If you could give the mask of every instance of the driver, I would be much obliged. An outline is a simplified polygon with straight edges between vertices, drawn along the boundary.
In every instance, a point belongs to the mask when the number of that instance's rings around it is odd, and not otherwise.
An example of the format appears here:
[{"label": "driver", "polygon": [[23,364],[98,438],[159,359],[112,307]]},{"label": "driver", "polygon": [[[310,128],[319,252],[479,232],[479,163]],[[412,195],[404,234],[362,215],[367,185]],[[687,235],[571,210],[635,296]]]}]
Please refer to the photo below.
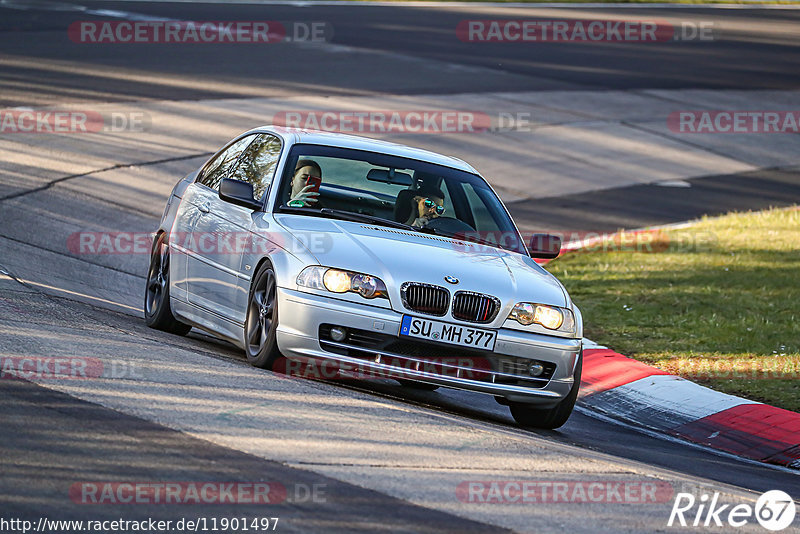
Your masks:
[{"label": "driver", "polygon": [[420,194],[413,197],[411,215],[406,223],[416,228],[424,228],[432,219],[440,217],[445,211],[444,205],[444,195],[441,190],[436,189],[419,190]]},{"label": "driver", "polygon": [[309,207],[318,202],[319,190],[322,179],[322,174],[321,167],[315,161],[307,159],[300,159],[296,165],[294,174],[291,183],[291,196],[287,205],[294,207]]}]

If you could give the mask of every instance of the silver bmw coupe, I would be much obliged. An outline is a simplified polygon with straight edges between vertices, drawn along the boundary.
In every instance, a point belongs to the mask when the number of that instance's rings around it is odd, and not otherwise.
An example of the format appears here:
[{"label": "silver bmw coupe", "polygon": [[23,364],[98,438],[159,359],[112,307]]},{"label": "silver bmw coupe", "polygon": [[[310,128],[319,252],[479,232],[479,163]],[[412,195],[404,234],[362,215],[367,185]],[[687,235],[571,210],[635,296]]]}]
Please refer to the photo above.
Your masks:
[{"label": "silver bmw coupe", "polygon": [[154,238],[143,307],[148,326],[184,336],[194,326],[243,348],[251,365],[271,370],[280,362],[334,365],[343,376],[391,378],[408,387],[432,390],[443,386],[493,395],[524,427],[557,428],[567,421],[578,395],[582,362],[582,317],[561,283],[532,259],[557,257],[561,246],[559,238],[535,233],[526,243],[499,197],[475,169],[461,160],[406,146],[349,135],[266,126],[241,134],[174,187]]}]

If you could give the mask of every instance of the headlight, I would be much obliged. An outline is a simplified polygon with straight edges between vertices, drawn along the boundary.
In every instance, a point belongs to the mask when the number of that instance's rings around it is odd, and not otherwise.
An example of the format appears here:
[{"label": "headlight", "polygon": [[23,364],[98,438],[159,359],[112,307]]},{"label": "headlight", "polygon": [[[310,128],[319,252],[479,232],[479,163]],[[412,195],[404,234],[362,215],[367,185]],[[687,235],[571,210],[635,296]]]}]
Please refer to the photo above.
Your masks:
[{"label": "headlight", "polygon": [[563,314],[559,309],[545,306],[536,306],[534,316],[534,322],[542,325],[549,329],[556,330],[563,324]]},{"label": "headlight", "polygon": [[351,275],[347,272],[334,269],[328,269],[323,276],[323,282],[326,289],[336,293],[344,293],[350,291],[352,288],[351,279]]},{"label": "headlight", "polygon": [[376,297],[382,288],[385,294],[385,287],[382,281],[369,275],[356,274],[351,277],[351,284],[352,290],[358,293],[363,297],[368,299]]},{"label": "headlight", "polygon": [[367,299],[379,298],[389,298],[384,282],[379,278],[369,275],[320,266],[311,266],[303,270],[297,277],[297,284],[304,287],[327,290],[336,293],[355,292]]},{"label": "headlight", "polygon": [[515,320],[521,324],[526,326],[535,323],[539,324],[548,329],[566,332],[575,332],[575,323],[572,311],[568,309],[523,302],[515,305],[508,318]]}]

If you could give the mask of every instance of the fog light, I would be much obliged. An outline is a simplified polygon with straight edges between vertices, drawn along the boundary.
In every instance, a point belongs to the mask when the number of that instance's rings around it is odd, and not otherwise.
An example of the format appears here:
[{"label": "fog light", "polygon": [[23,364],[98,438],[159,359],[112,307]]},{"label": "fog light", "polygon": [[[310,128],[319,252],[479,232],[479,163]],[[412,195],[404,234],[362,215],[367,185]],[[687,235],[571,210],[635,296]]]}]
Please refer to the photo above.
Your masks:
[{"label": "fog light", "polygon": [[541,364],[536,362],[532,362],[529,366],[528,371],[531,376],[536,377],[540,376],[544,372],[544,368]]},{"label": "fog light", "polygon": [[347,332],[345,328],[341,327],[333,327],[330,331],[331,338],[335,341],[340,342],[344,340],[347,336]]}]

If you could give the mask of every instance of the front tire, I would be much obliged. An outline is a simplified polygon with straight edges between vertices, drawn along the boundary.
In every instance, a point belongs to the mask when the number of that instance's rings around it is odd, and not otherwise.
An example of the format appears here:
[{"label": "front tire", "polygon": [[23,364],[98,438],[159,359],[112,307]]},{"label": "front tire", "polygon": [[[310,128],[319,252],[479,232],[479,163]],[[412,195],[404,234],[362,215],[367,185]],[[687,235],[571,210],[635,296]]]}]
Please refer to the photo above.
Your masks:
[{"label": "front tire", "polygon": [[509,405],[511,413],[516,422],[522,427],[526,428],[549,429],[555,429],[562,426],[566,423],[572,412],[579,392],[582,370],[582,352],[577,362],[574,377],[574,384],[568,395],[560,402],[555,406],[551,408],[535,408],[528,404],[511,402]]},{"label": "front tire", "polygon": [[281,356],[277,346],[277,337],[276,333],[278,322],[277,287],[275,274],[270,262],[265,262],[256,273],[249,293],[247,313],[244,332],[244,345],[249,363],[256,367],[271,370],[276,360]]},{"label": "front tire", "polygon": [[166,234],[160,233],[155,239],[152,247],[150,265],[148,272],[145,292],[144,309],[146,323],[149,327],[179,335],[185,335],[190,331],[191,326],[178,321],[171,312],[169,291],[170,287],[169,270],[169,248],[166,238]]}]

